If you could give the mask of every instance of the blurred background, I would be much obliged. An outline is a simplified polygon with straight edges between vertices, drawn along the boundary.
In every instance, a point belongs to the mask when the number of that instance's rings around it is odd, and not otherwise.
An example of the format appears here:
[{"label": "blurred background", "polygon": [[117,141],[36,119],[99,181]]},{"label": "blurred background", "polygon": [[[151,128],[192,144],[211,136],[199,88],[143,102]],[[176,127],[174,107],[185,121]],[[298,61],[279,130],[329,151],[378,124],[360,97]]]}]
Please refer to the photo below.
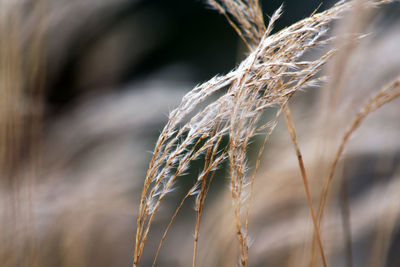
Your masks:
[{"label": "blurred background", "polygon": [[[232,69],[247,55],[247,51],[223,16],[200,0],[0,0],[0,184],[0,266],[131,266],[138,205],[147,166],[156,140],[167,120],[168,113],[193,86]],[[335,197],[345,192],[345,197],[332,202],[327,238],[332,266],[400,266],[396,252],[399,248],[398,213],[400,130],[400,101],[395,101],[383,112],[377,112],[368,124],[361,130],[341,167],[340,175],[350,181],[345,190],[336,185]],[[256,192],[251,216],[255,239],[251,251],[251,266],[300,266],[307,261],[312,226],[290,139],[282,122],[266,153]],[[373,34],[353,49],[347,66],[352,77],[344,77],[342,103],[347,106],[338,110],[336,116],[345,118],[362,107],[370,95],[399,74],[400,60],[399,4],[392,4],[371,15],[372,23],[364,28]],[[204,228],[201,232],[199,266],[233,266],[238,258],[230,244],[235,236],[230,227],[229,193],[223,171],[216,181],[205,211]],[[293,102],[300,140],[311,156],[306,157],[317,199],[321,182],[321,167],[313,158],[313,146],[318,138],[309,129],[316,121],[318,88],[297,94]],[[168,236],[157,266],[190,266],[195,214],[189,200]],[[193,179],[189,176],[166,202],[152,228],[154,240],[150,237],[141,266],[150,266],[161,234],[180,198]],[[321,11],[331,6],[335,1],[288,1],[284,1],[284,13],[275,26],[276,31],[308,16],[317,8]],[[350,250],[347,241],[335,236],[336,230],[342,232],[340,216],[346,211],[343,198],[354,211]],[[281,5],[282,1],[261,1],[266,19]],[[341,121],[337,128],[345,130],[347,121]],[[352,263],[346,262],[350,251]]]}]

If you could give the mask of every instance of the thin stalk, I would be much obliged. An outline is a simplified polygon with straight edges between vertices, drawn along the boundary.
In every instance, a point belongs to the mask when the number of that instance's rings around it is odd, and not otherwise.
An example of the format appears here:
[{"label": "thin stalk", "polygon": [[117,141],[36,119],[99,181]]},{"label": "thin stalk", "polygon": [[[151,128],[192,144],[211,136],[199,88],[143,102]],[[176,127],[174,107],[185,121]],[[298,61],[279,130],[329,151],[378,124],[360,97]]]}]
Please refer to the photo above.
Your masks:
[{"label": "thin stalk", "polygon": [[299,147],[293,119],[291,115],[290,109],[288,103],[285,107],[285,112],[286,124],[294,146],[295,148],[298,161],[303,181],[304,186],[306,193],[308,203],[310,210],[314,228],[314,232],[316,236],[321,256],[324,267],[326,267],[327,263],[323,246],[321,239],[319,227],[314,211],[311,194],[309,188],[309,184],[304,164],[302,155]]}]

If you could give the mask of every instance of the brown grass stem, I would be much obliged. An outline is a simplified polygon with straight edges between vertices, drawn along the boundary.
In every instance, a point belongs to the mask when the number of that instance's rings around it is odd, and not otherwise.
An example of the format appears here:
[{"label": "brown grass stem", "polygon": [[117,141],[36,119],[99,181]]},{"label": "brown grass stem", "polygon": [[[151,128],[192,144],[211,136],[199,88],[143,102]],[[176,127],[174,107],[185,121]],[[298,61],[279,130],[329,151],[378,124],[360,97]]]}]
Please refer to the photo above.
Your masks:
[{"label": "brown grass stem", "polygon": [[316,236],[318,244],[323,265],[325,267],[327,266],[327,263],[325,254],[320,234],[319,225],[318,225],[316,216],[314,211],[311,193],[309,188],[309,184],[303,160],[302,154],[299,147],[293,119],[290,110],[288,103],[285,107],[285,114],[286,124],[295,149],[302,178],[310,211],[313,223],[314,228],[314,232]]},{"label": "brown grass stem", "polygon": [[325,183],[321,196],[318,212],[318,222],[320,226],[321,224],[328,194],[333,177],[334,176],[336,167],[347,143],[354,131],[358,129],[361,124],[367,116],[394,99],[400,96],[400,77],[381,89],[377,94],[370,98],[367,104],[363,107],[362,111],[358,113],[350,125],[349,129],[346,131],[341,140],[341,142],[336,152],[333,160],[330,167],[328,176]]}]

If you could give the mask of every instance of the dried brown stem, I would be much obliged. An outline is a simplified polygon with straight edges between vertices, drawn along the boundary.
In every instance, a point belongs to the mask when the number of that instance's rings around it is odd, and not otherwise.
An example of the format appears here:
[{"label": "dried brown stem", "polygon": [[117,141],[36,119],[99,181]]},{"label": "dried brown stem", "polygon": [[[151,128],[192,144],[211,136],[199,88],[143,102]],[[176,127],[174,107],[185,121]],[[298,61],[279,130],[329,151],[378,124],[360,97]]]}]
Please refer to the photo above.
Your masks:
[{"label": "dried brown stem", "polygon": [[289,105],[286,105],[285,110],[286,120],[286,124],[293,143],[295,149],[304,186],[306,193],[308,204],[310,211],[313,223],[314,228],[314,232],[316,236],[323,264],[326,267],[327,263],[320,234],[319,225],[318,225],[313,206],[313,204],[306,171],[304,164],[303,159],[298,143],[297,135],[296,134],[294,122],[290,110]]},{"label": "dried brown stem", "polygon": [[375,111],[385,104],[400,96],[400,77],[391,83],[380,90],[375,96],[371,97],[367,104],[363,107],[362,111],[358,113],[352,122],[349,128],[345,133],[341,140],[341,142],[336,152],[332,163],[330,167],[328,176],[322,192],[318,212],[318,221],[319,225],[321,224],[326,203],[327,198],[331,183],[332,182],[336,167],[347,143],[354,131],[358,129],[358,128],[367,116]]}]

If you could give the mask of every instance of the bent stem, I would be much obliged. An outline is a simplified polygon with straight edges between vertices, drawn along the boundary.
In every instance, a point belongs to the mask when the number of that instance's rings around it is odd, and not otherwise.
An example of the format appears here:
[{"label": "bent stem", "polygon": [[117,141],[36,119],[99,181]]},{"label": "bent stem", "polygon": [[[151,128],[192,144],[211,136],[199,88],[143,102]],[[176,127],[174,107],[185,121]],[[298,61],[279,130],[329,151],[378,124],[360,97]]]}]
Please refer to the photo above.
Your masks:
[{"label": "bent stem", "polygon": [[[320,199],[317,215],[318,225],[320,227],[322,222],[327,199],[327,198],[332,180],[335,173],[336,167],[347,143],[351,136],[354,131],[358,129],[361,124],[367,116],[394,99],[400,96],[400,76],[388,85],[382,88],[375,96],[371,97],[367,103],[363,108],[356,116],[350,125],[349,129],[346,131],[331,163],[327,179],[323,188]],[[314,238],[314,243],[315,241],[316,235]]]},{"label": "bent stem", "polygon": [[345,133],[339,146],[335,154],[335,156],[330,168],[327,180],[323,189],[318,211],[318,222],[320,226],[323,218],[327,197],[330,187],[335,171],[337,165],[347,143],[350,137],[354,131],[358,129],[361,124],[367,116],[375,111],[385,104],[400,96],[400,77],[399,77],[391,83],[380,90],[375,96],[371,97],[367,104],[363,107],[362,111],[357,114],[355,118],[352,122],[349,128]]}]

